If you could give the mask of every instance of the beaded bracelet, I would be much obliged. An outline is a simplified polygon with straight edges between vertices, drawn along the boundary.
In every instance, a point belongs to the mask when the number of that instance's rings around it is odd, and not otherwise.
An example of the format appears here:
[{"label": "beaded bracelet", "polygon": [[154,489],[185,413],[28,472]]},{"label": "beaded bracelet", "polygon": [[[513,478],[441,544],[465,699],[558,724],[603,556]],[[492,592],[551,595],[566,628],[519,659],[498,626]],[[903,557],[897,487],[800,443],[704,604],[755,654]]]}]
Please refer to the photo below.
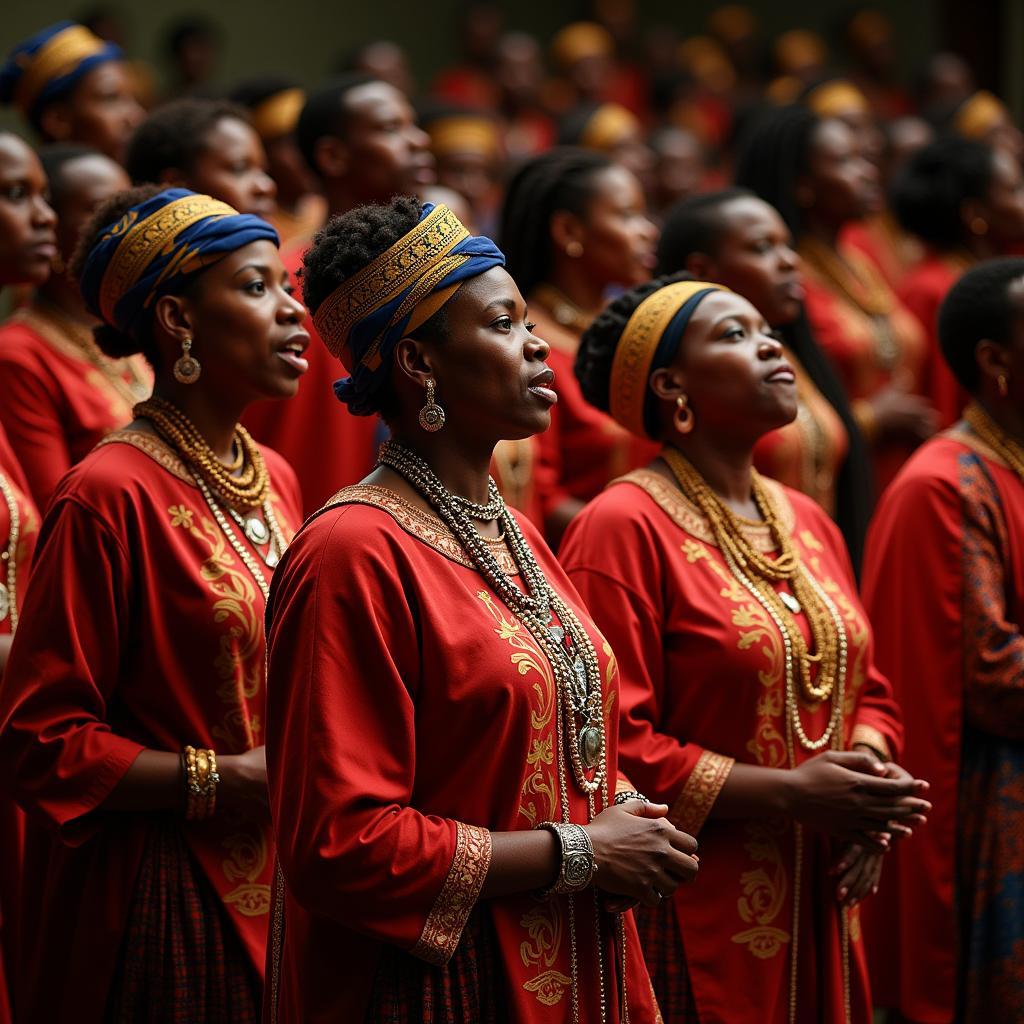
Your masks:
[{"label": "beaded bracelet", "polygon": [[586,830],[581,825],[550,822],[541,822],[535,828],[549,830],[559,841],[561,857],[559,875],[555,883],[542,893],[542,897],[557,894],[575,893],[584,889],[591,884],[597,869],[592,843]]},{"label": "beaded bracelet", "polygon": [[616,794],[613,801],[613,805],[617,806],[632,800],[638,800],[644,803],[649,803],[648,798],[638,791],[632,790],[626,790]]},{"label": "beaded bracelet", "polygon": [[216,788],[220,778],[217,768],[215,752],[211,749],[196,748],[186,744],[182,756],[186,787],[186,820],[205,820],[213,815],[216,803]]}]

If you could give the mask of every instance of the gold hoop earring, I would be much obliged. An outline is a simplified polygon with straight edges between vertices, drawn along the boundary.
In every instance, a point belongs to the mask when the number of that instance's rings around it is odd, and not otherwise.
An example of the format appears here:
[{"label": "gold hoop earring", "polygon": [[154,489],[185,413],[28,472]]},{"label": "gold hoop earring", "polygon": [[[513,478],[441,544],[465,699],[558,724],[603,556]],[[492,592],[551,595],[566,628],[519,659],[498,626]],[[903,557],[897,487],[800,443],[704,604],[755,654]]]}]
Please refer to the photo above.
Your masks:
[{"label": "gold hoop earring", "polygon": [[682,395],[676,399],[676,410],[673,417],[673,422],[677,432],[684,435],[690,433],[694,427],[694,415],[692,410],[688,405],[688,396]]},{"label": "gold hoop earring", "polygon": [[446,419],[444,409],[435,402],[436,385],[433,379],[427,378],[425,384],[427,395],[426,403],[419,413],[419,423],[422,429],[428,432],[436,432],[443,428]]},{"label": "gold hoop earring", "polygon": [[186,335],[182,340],[182,354],[174,364],[173,369],[173,376],[179,383],[189,385],[194,384],[201,376],[201,365],[198,360],[191,355],[192,338]]},{"label": "gold hoop earring", "polygon": [[1000,396],[1004,398],[1008,396],[1008,380],[1006,374],[1000,374],[997,378],[997,384]]},{"label": "gold hoop earring", "polygon": [[567,255],[571,258],[578,258],[582,257],[584,250],[582,243],[578,241],[571,241],[566,246],[565,250]]}]

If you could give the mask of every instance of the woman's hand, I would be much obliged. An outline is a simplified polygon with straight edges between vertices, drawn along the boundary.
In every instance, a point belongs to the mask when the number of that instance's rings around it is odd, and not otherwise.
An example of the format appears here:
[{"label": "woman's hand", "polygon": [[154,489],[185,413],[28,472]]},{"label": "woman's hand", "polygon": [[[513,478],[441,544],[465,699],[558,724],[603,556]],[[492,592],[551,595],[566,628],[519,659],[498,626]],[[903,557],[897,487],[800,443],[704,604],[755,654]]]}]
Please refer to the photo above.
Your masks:
[{"label": "woman's hand", "polygon": [[216,759],[220,781],[217,785],[217,807],[215,813],[219,815],[222,810],[242,810],[258,820],[269,821],[270,817],[265,746],[258,746],[240,755],[221,755]]},{"label": "woman's hand", "polygon": [[810,826],[878,851],[888,849],[888,836],[877,837],[876,833],[891,833],[899,824],[908,827],[923,823],[932,806],[918,795],[928,790],[928,783],[914,778],[897,766],[892,766],[899,774],[888,775],[890,768],[869,753],[828,751],[807,761],[789,773],[789,811],[794,818]]},{"label": "woman's hand", "polygon": [[635,800],[605,809],[585,828],[592,842],[597,870],[593,884],[613,897],[605,903],[610,910],[620,911],[638,903],[654,907],[664,898],[671,896],[680,885],[693,880],[700,865],[696,857],[697,843],[694,838],[674,827],[667,819],[668,806]]},{"label": "woman's hand", "polygon": [[829,874],[838,876],[836,899],[842,906],[853,907],[867,896],[876,893],[880,879],[884,857],[883,853],[867,849],[861,845],[855,843],[846,845]]}]

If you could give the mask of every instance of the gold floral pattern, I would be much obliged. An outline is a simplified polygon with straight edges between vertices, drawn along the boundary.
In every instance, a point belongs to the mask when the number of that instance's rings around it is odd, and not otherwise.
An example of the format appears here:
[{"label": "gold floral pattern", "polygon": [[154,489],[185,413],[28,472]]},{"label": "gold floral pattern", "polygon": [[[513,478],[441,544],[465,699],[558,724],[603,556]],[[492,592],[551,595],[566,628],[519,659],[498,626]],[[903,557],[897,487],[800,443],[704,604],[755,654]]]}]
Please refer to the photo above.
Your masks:
[{"label": "gold floral pattern", "polygon": [[524,988],[535,995],[538,1001],[545,1006],[552,1006],[560,1002],[572,980],[554,966],[562,943],[563,920],[561,910],[554,898],[550,898],[523,917],[521,924],[527,931],[528,939],[520,944],[520,954],[524,966],[541,965],[546,968],[524,984]]},{"label": "gold floral pattern", "polygon": [[416,944],[411,951],[413,955],[436,966],[442,966],[449,961],[457,946],[468,918],[477,901],[488,872],[491,858],[491,836],[487,829],[458,822],[455,853],[443,887],[434,904]]},{"label": "gold floral pattern", "polygon": [[728,777],[736,760],[705,749],[701,754],[670,811],[668,818],[679,829],[694,836],[698,834]]},{"label": "gold floral pattern", "polygon": [[790,942],[790,933],[775,924],[785,904],[788,888],[788,877],[779,844],[789,826],[783,821],[755,821],[747,824],[748,841],[744,844],[753,861],[762,865],[742,873],[740,878],[741,894],[737,906],[740,917],[748,927],[732,936],[732,941],[746,946],[757,959],[770,959]]},{"label": "gold floral pattern", "polygon": [[223,862],[223,869],[226,879],[242,883],[225,895],[224,899],[227,904],[234,907],[245,916],[258,916],[269,913],[271,898],[271,886],[257,881],[264,872],[268,859],[269,849],[265,831],[257,825],[250,829],[233,833],[222,840],[222,844],[228,851],[228,856]]}]

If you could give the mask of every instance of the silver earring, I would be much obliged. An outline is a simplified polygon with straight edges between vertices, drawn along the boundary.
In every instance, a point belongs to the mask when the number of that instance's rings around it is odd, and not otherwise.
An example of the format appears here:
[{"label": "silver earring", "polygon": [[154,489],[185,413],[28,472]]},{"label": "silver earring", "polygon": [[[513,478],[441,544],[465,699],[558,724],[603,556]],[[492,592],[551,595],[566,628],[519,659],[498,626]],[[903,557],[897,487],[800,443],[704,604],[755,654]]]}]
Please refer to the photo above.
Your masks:
[{"label": "silver earring", "polygon": [[173,366],[173,375],[178,382],[184,384],[194,384],[199,378],[201,374],[201,363],[190,354],[192,340],[190,336],[185,336],[182,341],[182,354]]},{"label": "silver earring", "polygon": [[441,429],[445,424],[445,413],[443,408],[435,402],[436,386],[434,380],[429,378],[424,382],[427,394],[426,403],[419,413],[419,424],[426,432],[435,432]]}]

